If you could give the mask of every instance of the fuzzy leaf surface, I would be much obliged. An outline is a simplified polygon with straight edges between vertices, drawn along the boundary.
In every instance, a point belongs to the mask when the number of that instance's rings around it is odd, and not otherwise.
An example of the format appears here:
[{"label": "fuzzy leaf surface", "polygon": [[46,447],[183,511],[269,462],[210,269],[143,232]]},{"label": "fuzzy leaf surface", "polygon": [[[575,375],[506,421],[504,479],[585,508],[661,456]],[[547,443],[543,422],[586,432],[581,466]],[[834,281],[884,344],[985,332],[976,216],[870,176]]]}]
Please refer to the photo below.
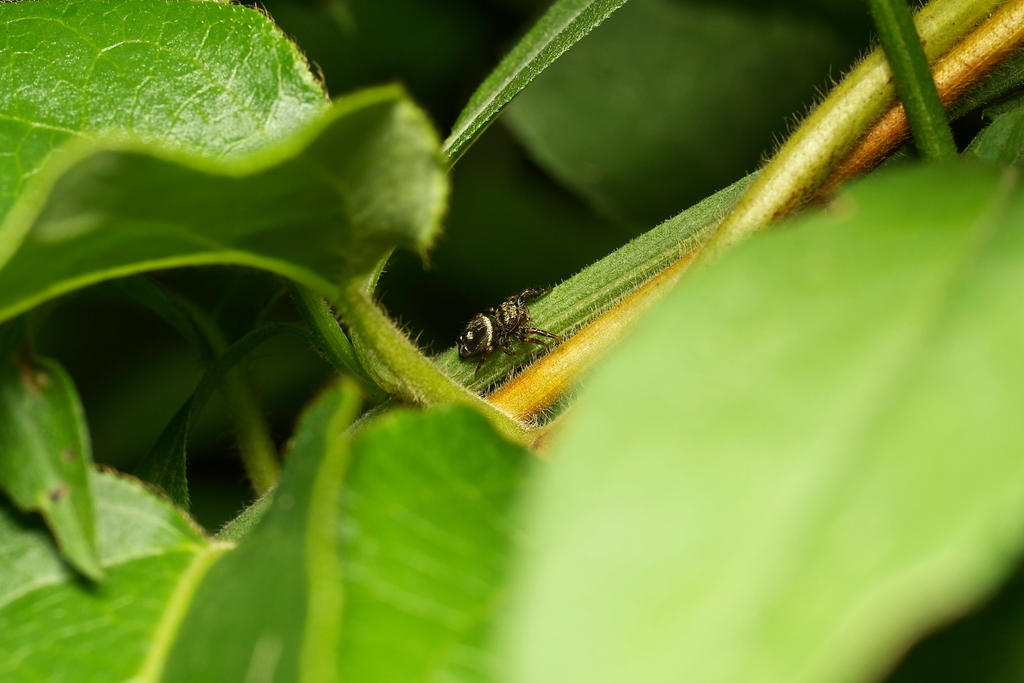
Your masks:
[{"label": "fuzzy leaf surface", "polygon": [[507,628],[505,670],[510,681],[778,681],[874,681],[917,638],[990,594],[1019,562],[1024,528],[1024,433],[1019,416],[1024,408],[1024,320],[1019,313],[1024,247],[1024,192],[1017,173],[961,163],[876,174],[837,199],[834,210],[751,240],[685,280],[590,379],[552,451],[552,464],[531,503],[514,611]]}]

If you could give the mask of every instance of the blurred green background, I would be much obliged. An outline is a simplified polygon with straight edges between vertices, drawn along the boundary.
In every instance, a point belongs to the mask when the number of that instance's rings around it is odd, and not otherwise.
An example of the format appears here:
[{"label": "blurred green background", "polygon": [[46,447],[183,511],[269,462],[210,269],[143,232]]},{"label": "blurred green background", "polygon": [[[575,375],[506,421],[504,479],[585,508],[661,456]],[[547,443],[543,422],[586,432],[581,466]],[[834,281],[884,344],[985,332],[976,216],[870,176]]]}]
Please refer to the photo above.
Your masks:
[{"label": "blurred green background", "polygon": [[[552,285],[710,193],[753,170],[822,91],[850,65],[870,41],[870,25],[863,3],[814,0],[761,1],[632,0],[534,82],[463,158],[452,173],[453,193],[443,235],[426,263],[408,254],[397,254],[379,284],[385,306],[426,349],[437,352],[452,344],[466,318],[526,287]],[[548,5],[537,0],[270,0],[261,5],[305,53],[332,96],[385,81],[402,83],[427,110],[443,138],[469,95]],[[65,362],[83,396],[97,460],[131,472],[202,375],[202,362],[165,322],[128,300],[115,282],[62,299],[50,307],[40,330],[40,350]],[[230,341],[250,330],[258,318],[292,320],[297,316],[273,277],[240,269],[202,268],[162,273],[153,279],[199,304],[217,320]],[[196,519],[214,529],[245,504],[250,494],[233,452],[230,424],[216,400],[203,414],[190,443],[190,476]],[[328,367],[298,341],[280,340],[261,347],[248,362],[248,372],[278,443],[288,439],[298,411],[328,378]]]}]

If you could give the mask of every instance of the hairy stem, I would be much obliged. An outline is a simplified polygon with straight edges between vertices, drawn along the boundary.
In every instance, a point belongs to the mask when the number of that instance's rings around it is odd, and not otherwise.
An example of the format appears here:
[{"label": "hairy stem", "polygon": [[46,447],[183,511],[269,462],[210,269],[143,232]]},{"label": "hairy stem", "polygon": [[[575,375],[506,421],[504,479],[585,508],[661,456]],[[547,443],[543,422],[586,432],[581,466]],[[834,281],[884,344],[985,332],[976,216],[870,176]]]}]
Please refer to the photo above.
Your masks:
[{"label": "hairy stem", "polygon": [[906,110],[914,136],[915,144],[923,158],[931,160],[948,160],[956,157],[957,153],[952,134],[908,6],[904,0],[867,0],[871,11],[887,61],[893,74],[897,92]]},{"label": "hairy stem", "polygon": [[[536,326],[567,338],[571,336],[704,241],[752,180],[754,176],[747,176],[659,225],[556,286],[550,293],[529,305]],[[454,346],[434,359],[440,369],[455,380],[476,391],[484,391],[533,359],[540,349],[524,348],[514,357],[494,353],[477,374],[473,374],[477,363],[460,360]],[[524,283],[524,285],[539,285],[547,283]]]},{"label": "hairy stem", "polygon": [[[830,172],[852,148],[858,139],[894,101],[892,74],[881,50],[876,50],[849,74],[801,125],[763,170],[702,251],[700,261],[715,257],[734,244],[805,203],[814,193]],[[915,23],[927,57],[933,59],[943,54],[970,32],[991,11],[1005,0],[933,0],[916,14]]]},{"label": "hairy stem", "polygon": [[344,332],[326,300],[319,294],[305,287],[295,284],[290,284],[290,292],[300,314],[313,334],[314,345],[329,363],[337,370],[348,374],[359,381],[361,390],[374,402],[385,399],[385,395],[360,365],[351,342]]},{"label": "hairy stem", "polygon": [[422,404],[454,403],[470,405],[483,414],[500,433],[513,440],[523,443],[529,443],[528,428],[507,413],[492,405],[453,380],[423,355],[375,302],[359,281],[344,286],[337,302],[356,344],[357,352],[364,356],[363,366],[374,376],[375,381],[389,393],[413,403]]},{"label": "hairy stem", "polygon": [[614,343],[619,339],[627,328],[677,281],[696,252],[692,250],[687,256],[663,271],[552,351],[539,361],[529,366],[509,382],[490,395],[488,399],[492,404],[519,419],[529,419],[551,406],[574,385],[582,373]]},{"label": "hairy stem", "polygon": [[[1024,44],[1024,0],[1012,0],[995,13],[935,65],[933,75],[941,101],[948,106],[973,87],[986,75]],[[826,180],[819,190],[819,196],[828,196],[843,182],[873,167],[905,140],[910,130],[905,109],[902,105],[895,105],[882,118],[861,140],[856,148]]]},{"label": "hairy stem", "polygon": [[[239,454],[253,488],[260,496],[276,485],[280,475],[280,464],[277,450],[247,377],[239,367],[224,373],[219,387],[224,398],[234,425]],[[191,315],[203,333],[213,352],[212,362],[216,363],[229,349],[229,345],[217,325],[199,310],[189,306]]]},{"label": "hairy stem", "polygon": [[[841,154],[894,96],[884,57],[877,51],[854,70],[807,120],[752,184],[709,242],[715,250],[723,248],[773,219],[787,213],[806,201]],[[655,277],[513,379],[490,397],[493,402],[522,420],[545,410],[580,377],[581,373],[621,334],[626,324],[659,299],[706,248],[696,247],[686,253],[660,275]],[[989,0],[974,3],[937,0],[917,14],[917,26],[932,56],[949,48],[997,3]],[[981,41],[977,37],[980,32],[1008,33],[989,28],[989,20],[963,44],[971,44],[970,54],[984,53],[983,45],[1002,50],[996,62],[1007,55],[1009,39]],[[732,236],[718,237],[731,228]],[[1024,0],[1014,0],[1013,5],[1024,5]]]}]

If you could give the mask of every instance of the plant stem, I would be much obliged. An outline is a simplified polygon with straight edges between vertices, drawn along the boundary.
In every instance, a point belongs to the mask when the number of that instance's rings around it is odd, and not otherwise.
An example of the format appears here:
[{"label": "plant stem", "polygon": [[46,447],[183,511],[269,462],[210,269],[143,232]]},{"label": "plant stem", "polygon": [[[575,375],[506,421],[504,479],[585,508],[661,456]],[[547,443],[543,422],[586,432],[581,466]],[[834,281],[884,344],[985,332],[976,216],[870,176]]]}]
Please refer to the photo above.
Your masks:
[{"label": "plant stem", "polygon": [[485,401],[446,375],[421,353],[374,301],[359,281],[352,281],[343,287],[337,302],[353,336],[357,352],[364,356],[362,365],[373,375],[376,382],[391,394],[413,403],[429,405],[441,403],[452,403],[469,405],[484,415],[501,434],[515,441],[526,444],[530,439],[527,427],[505,412]]},{"label": "plant stem", "polygon": [[254,399],[252,391],[245,376],[236,371],[225,376],[222,389],[234,420],[240,455],[253,487],[257,494],[262,495],[276,484],[280,475],[278,455],[260,410]]},{"label": "plant stem", "polygon": [[[551,292],[530,305],[534,325],[567,338],[613,307],[638,288],[705,241],[753,179],[752,175],[741,179],[655,227],[556,286]],[[435,363],[444,373],[473,390],[482,392],[507,376],[515,369],[528,364],[536,355],[525,348],[515,358],[495,353],[476,374],[475,363],[460,360],[454,347],[434,358]]]},{"label": "plant stem", "polygon": [[359,381],[364,394],[373,402],[385,399],[385,395],[368,375],[359,362],[351,342],[344,332],[326,300],[319,294],[305,287],[293,283],[289,285],[292,297],[300,314],[314,335],[315,346],[335,369],[348,374]]},{"label": "plant stem", "polygon": [[[1024,44],[1024,0],[1013,0],[1001,8],[938,62],[934,68],[934,80],[941,101],[948,107],[974,86],[987,74]],[[832,194],[841,183],[875,166],[907,137],[909,126],[903,106],[898,104],[890,109],[886,114],[861,140],[855,149],[819,188],[818,195],[823,197]]]},{"label": "plant stem", "polygon": [[[261,495],[277,484],[280,474],[278,454],[247,377],[239,367],[224,373],[219,387],[233,421],[241,460],[255,492]],[[210,362],[214,364],[229,350],[229,345],[217,324],[189,302],[179,299],[179,305],[185,307],[210,346],[213,355]]]},{"label": "plant stem", "polygon": [[[801,125],[763,170],[702,251],[700,262],[715,257],[734,244],[805,203],[863,133],[892,103],[894,96],[890,70],[882,52],[877,49],[848,75]],[[958,42],[994,8],[1003,4],[1004,0],[934,0],[916,13],[915,22],[927,57],[934,58],[946,52]]]},{"label": "plant stem", "polygon": [[[261,495],[276,484],[280,471],[277,451],[245,375],[237,368],[219,376],[219,388],[224,398],[236,432],[236,439],[241,459],[255,491]],[[183,297],[171,295],[146,278],[135,278],[122,286],[122,291],[161,317],[187,340],[209,368],[217,364],[228,349],[228,343],[216,322],[197,306]]]},{"label": "plant stem", "polygon": [[[888,90],[890,100],[893,90],[879,74],[885,59],[876,53],[848,77],[854,83],[842,82],[823,105],[825,113],[815,112],[794,136],[796,142],[786,144],[770,165],[775,181],[765,184],[758,177],[744,196],[749,206],[740,213],[731,213],[733,224],[742,226],[754,216],[769,217],[785,214],[805,199],[818,180],[802,185],[797,181],[802,173],[830,168],[837,148],[828,137],[829,129],[850,136],[861,129],[853,124],[869,120],[877,105],[878,91]],[[550,353],[537,361],[493,394],[489,400],[521,419],[532,417],[548,407],[578,380],[587,367],[620,335],[625,325],[659,298],[691,265],[702,250],[698,246],[603,315],[597,318]],[[972,83],[1010,53],[1024,38],[1024,0],[1015,0],[979,28],[942,62],[956,63],[959,69],[972,75],[959,78]],[[963,3],[946,2],[938,16],[933,2],[930,15],[923,10],[917,17],[924,37],[935,39],[937,30],[966,17],[973,22],[984,11],[976,7],[965,8]],[[766,193],[773,187],[784,193],[774,199]],[[986,50],[997,50],[996,58],[986,59]],[[950,99],[965,92],[965,86],[952,92]],[[967,28],[956,25],[956,35],[962,36]],[[828,121],[828,117],[840,117],[842,121]],[[948,39],[941,43],[948,49]],[[935,78],[941,86],[945,81]]]},{"label": "plant stem", "polygon": [[869,5],[883,49],[894,78],[896,89],[907,113],[914,136],[915,144],[923,158],[930,160],[947,160],[957,157],[956,147],[923,49],[914,25],[913,18],[905,0],[868,0]]},{"label": "plant stem", "polygon": [[582,373],[614,343],[620,339],[624,331],[674,284],[686,269],[697,250],[692,250],[688,255],[660,273],[619,303],[562,343],[541,359],[528,367],[488,397],[490,403],[519,419],[530,419],[552,405],[577,382]]}]

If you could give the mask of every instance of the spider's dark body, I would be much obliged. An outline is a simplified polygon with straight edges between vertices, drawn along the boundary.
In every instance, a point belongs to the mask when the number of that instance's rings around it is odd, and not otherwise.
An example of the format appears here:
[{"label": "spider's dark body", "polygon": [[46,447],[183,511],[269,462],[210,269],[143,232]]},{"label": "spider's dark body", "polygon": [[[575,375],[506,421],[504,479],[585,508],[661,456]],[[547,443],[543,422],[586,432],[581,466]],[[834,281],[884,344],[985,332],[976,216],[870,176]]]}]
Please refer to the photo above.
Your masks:
[{"label": "spider's dark body", "polygon": [[476,368],[477,372],[491,353],[497,348],[509,355],[516,355],[510,346],[514,340],[544,345],[542,341],[527,337],[532,334],[561,341],[559,336],[537,328],[529,327],[528,323],[532,320],[527,301],[549,292],[550,288],[543,289],[527,289],[517,295],[508,298],[495,309],[491,308],[485,313],[479,313],[467,324],[458,340],[458,351],[461,359],[481,356]]}]

